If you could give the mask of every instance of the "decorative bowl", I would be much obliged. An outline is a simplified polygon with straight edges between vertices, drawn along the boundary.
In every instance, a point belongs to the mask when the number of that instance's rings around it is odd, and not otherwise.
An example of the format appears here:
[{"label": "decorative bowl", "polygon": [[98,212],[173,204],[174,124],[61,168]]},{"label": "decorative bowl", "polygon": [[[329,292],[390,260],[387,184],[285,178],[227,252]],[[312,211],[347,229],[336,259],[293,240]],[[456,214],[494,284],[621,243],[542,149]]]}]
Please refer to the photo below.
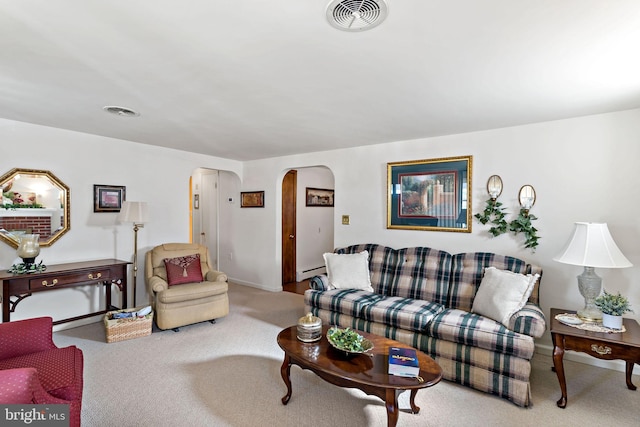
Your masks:
[{"label": "decorative bowl", "polygon": [[374,348],[373,343],[369,340],[348,327],[343,329],[333,326],[327,332],[326,337],[331,346],[347,355],[347,356],[367,353]]}]

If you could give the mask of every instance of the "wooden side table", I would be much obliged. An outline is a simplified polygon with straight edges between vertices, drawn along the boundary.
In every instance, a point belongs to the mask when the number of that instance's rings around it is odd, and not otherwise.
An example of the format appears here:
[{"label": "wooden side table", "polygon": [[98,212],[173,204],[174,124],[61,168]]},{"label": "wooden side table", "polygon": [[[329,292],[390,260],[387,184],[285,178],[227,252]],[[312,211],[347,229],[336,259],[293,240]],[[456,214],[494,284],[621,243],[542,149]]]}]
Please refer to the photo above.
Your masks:
[{"label": "wooden side table", "polygon": [[551,308],[551,333],[554,346],[553,354],[554,368],[559,381],[562,395],[557,402],[558,407],[565,408],[567,403],[566,379],[564,374],[563,359],[565,350],[579,351],[600,359],[613,360],[618,359],[626,361],[626,385],[631,390],[636,390],[636,386],[632,384],[631,379],[634,363],[640,364],[640,325],[633,319],[624,318],[625,333],[604,333],[587,331],[566,325],[555,319],[556,315],[564,313],[576,313],[574,311]]}]

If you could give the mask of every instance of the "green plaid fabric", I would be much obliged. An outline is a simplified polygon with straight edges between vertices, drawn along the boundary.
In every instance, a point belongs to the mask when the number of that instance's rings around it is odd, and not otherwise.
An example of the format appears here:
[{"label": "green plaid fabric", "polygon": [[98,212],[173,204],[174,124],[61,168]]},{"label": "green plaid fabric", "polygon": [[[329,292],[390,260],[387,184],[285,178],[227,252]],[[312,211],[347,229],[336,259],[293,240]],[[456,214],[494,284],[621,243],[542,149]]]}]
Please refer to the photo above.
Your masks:
[{"label": "green plaid fabric", "polygon": [[327,275],[317,275],[319,276],[315,276],[310,279],[309,284],[310,288],[315,290],[322,291],[330,289],[330,288]]},{"label": "green plaid fabric", "polygon": [[435,338],[426,334],[393,327],[388,325],[369,321],[360,318],[307,306],[307,310],[322,319],[325,324],[347,327],[387,337],[417,348],[431,356],[442,367],[444,379],[510,400],[517,405],[526,407],[530,405],[530,386],[529,379],[531,371],[531,364],[529,360],[480,348]]},{"label": "green plaid fabric", "polygon": [[363,244],[336,249],[336,253],[356,253],[366,250],[370,253],[369,264],[373,293],[360,290],[330,290],[326,276],[318,276],[310,280],[311,289],[305,292],[305,307],[328,324],[357,329],[388,337],[415,347],[430,355],[443,368],[443,378],[508,399],[520,406],[528,406],[530,402],[530,361],[534,353],[534,338],[541,337],[547,328],[544,314],[538,305],[540,280],[536,284],[527,305],[511,317],[508,328],[498,322],[470,312],[476,292],[482,280],[484,269],[490,266],[523,274],[542,274],[541,268],[512,257],[480,252],[451,255],[446,252],[423,247],[395,249],[373,244]]},{"label": "green plaid fabric", "polygon": [[397,328],[420,332],[425,330],[435,315],[444,310],[444,306],[438,304],[416,299],[397,297],[386,297],[376,302],[363,307],[361,314],[363,318],[369,321],[385,324]]},{"label": "green plaid fabric", "polygon": [[531,403],[530,381],[531,365],[529,360],[502,354],[497,354],[488,350],[428,337],[427,340],[429,344],[423,351],[430,355],[441,367],[443,371],[443,378],[469,387],[507,399],[519,406],[528,407]]},{"label": "green plaid fabric", "polygon": [[[531,272],[531,266],[523,261],[516,258],[491,253],[477,252],[470,253],[461,253],[453,256],[452,265],[452,273],[450,289],[447,301],[447,307],[469,311],[471,311],[473,300],[482,280],[485,268],[492,266],[501,270],[507,270],[522,274],[527,274]],[[538,286],[536,286],[535,293],[532,302],[537,302],[537,290]]]},{"label": "green plaid fabric", "polygon": [[488,318],[472,313],[455,309],[448,309],[437,315],[429,325],[426,332],[428,336],[439,339],[474,347],[483,348],[497,353],[504,354],[526,359],[531,359],[535,350],[534,341],[531,336],[516,333],[508,329],[500,323]]},{"label": "green plaid fabric", "polygon": [[522,334],[528,335],[535,338],[541,338],[546,329],[546,322],[544,314],[542,310],[539,306],[529,302],[519,311],[512,316],[509,322],[509,330]]},{"label": "green plaid fabric", "polygon": [[449,289],[451,265],[451,255],[447,252],[424,247],[405,248],[396,250],[391,248],[374,244],[361,244],[338,249],[334,252],[341,254],[350,254],[357,253],[367,250],[369,254],[369,266],[371,281],[375,292],[383,295],[419,299],[444,305],[447,301]]},{"label": "green plaid fabric", "polygon": [[324,291],[318,291],[312,289],[305,291],[305,303],[310,306],[332,311],[353,316],[362,316],[363,308],[375,302],[382,300],[383,296],[363,290],[349,289],[335,289]]}]

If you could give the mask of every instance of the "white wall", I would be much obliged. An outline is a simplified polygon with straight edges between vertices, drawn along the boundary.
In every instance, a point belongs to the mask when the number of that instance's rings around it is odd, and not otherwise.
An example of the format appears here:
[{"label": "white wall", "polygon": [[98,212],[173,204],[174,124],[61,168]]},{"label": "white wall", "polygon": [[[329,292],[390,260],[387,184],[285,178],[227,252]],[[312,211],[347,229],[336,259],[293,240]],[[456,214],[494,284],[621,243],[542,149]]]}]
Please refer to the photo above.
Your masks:
[{"label": "white wall", "polygon": [[[70,262],[107,258],[115,258],[129,261],[133,259],[133,228],[131,224],[120,224],[116,222],[117,213],[93,213],[93,184],[126,185],[126,199],[132,201],[145,201],[149,203],[150,221],[138,232],[138,270],[137,302],[140,306],[148,301],[144,281],[144,253],[153,246],[166,242],[189,242],[189,201],[188,194],[189,176],[198,167],[226,170],[242,175],[242,164],[235,161],[134,143],[125,141],[0,119],[0,140],[3,148],[0,157],[0,171],[5,172],[15,167],[50,170],[70,188],[71,229],[50,247],[42,248],[38,259],[49,265]],[[12,315],[13,320],[47,314],[59,319],[81,315],[97,309],[103,302],[99,288],[92,286],[37,294],[22,300]],[[13,263],[21,262],[13,248],[3,243],[0,246],[0,269],[8,269]],[[96,316],[88,321],[102,320]]]},{"label": "white wall", "polygon": [[329,169],[322,167],[313,167],[311,168],[297,168],[297,186],[296,263],[296,271],[301,274],[300,278],[304,279],[323,272],[325,269],[304,274],[305,270],[324,266],[323,252],[333,252],[334,226],[334,207],[306,207],[306,187],[329,189],[334,189],[334,178],[332,173]]}]

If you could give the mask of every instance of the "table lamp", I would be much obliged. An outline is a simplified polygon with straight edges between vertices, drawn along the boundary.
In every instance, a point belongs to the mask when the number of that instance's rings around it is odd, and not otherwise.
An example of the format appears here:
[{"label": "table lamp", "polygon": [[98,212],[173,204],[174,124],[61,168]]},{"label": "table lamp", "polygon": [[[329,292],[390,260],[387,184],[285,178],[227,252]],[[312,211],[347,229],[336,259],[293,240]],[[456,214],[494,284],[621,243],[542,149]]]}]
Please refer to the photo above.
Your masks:
[{"label": "table lamp", "polygon": [[136,307],[137,268],[137,261],[138,257],[137,252],[137,234],[139,229],[144,227],[143,223],[148,222],[148,210],[147,203],[145,202],[123,201],[121,209],[118,218],[119,222],[129,222],[133,223],[134,237],[133,275],[133,307]]},{"label": "table lamp", "polygon": [[613,240],[606,223],[598,223],[576,222],[574,232],[564,249],[553,259],[558,262],[575,265],[585,266],[583,273],[577,277],[579,290],[585,301],[585,307],[577,312],[578,316],[585,321],[593,322],[602,320],[602,314],[595,304],[595,298],[599,296],[602,288],[602,279],[595,273],[594,268],[623,268],[632,266],[628,259],[624,256]]}]

